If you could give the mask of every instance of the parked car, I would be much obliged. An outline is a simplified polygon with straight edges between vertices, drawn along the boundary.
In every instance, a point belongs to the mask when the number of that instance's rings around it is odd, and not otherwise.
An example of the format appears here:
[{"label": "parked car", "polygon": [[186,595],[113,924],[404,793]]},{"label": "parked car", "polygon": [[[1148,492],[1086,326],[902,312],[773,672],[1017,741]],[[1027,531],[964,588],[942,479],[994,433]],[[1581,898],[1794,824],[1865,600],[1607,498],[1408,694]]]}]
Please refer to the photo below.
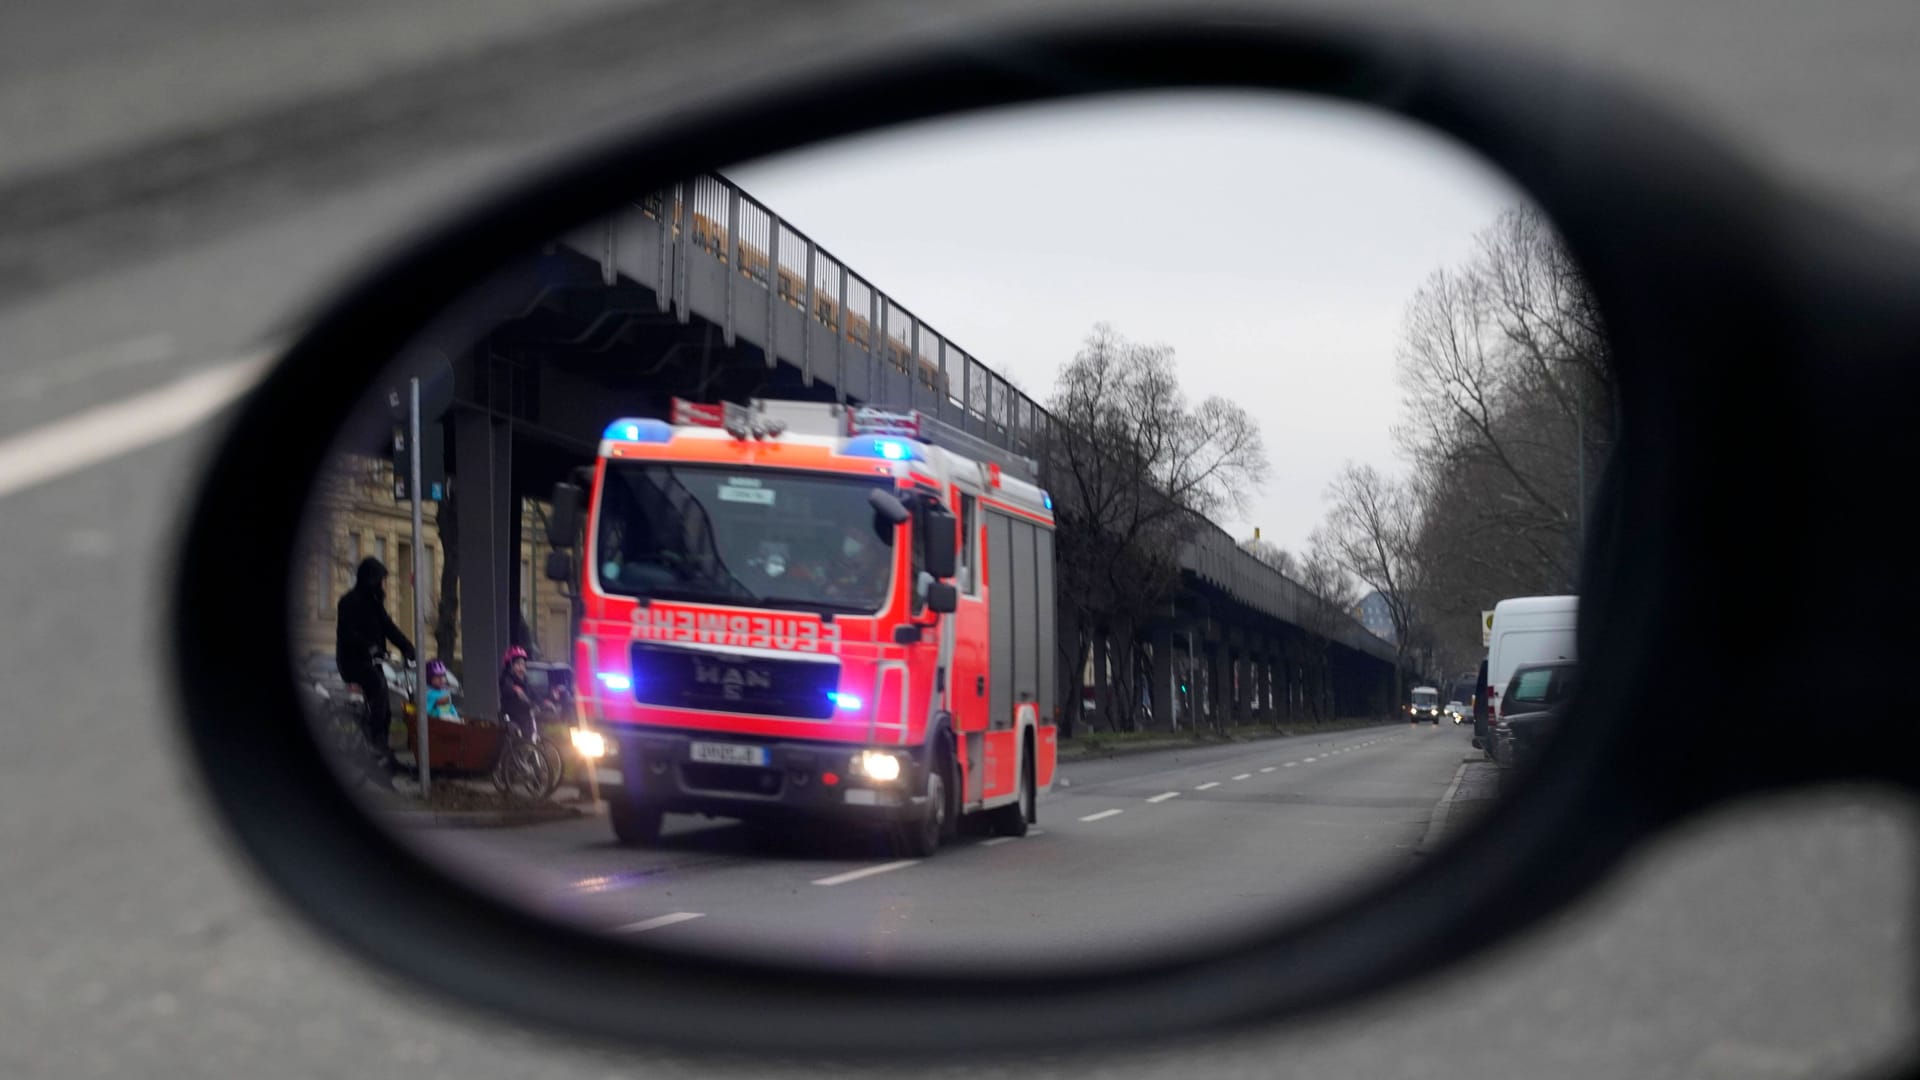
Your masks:
[{"label": "parked car", "polygon": [[1501,699],[1501,714],[1492,724],[1491,757],[1503,767],[1511,767],[1528,761],[1557,725],[1563,708],[1577,688],[1578,668],[1575,661],[1556,661],[1523,665],[1516,669]]}]

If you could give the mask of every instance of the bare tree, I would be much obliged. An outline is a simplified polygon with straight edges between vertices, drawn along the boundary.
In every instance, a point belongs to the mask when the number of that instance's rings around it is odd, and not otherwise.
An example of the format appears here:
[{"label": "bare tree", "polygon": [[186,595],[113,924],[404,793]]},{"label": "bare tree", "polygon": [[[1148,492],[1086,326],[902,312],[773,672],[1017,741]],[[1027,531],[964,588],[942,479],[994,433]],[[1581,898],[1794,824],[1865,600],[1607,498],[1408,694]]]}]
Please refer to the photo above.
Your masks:
[{"label": "bare tree", "polygon": [[[1181,544],[1202,519],[1213,512],[1241,509],[1265,477],[1268,466],[1257,423],[1240,407],[1216,396],[1191,407],[1178,385],[1172,349],[1129,342],[1104,323],[1091,332],[1077,356],[1061,370],[1049,405],[1055,424],[1044,465],[1059,524],[1056,553],[1058,598],[1076,632],[1060,635],[1063,660],[1077,673],[1098,635],[1129,644],[1114,658],[1112,699],[1125,703],[1128,720],[1139,710],[1141,672],[1150,668],[1134,639],[1136,627],[1162,614],[1179,583]],[[1110,701],[1102,701],[1101,713],[1112,716]],[[1078,693],[1068,700],[1078,710]]]},{"label": "bare tree", "polygon": [[1395,631],[1395,703],[1400,702],[1402,670],[1414,642],[1418,599],[1426,585],[1418,545],[1421,518],[1420,499],[1411,485],[1390,479],[1371,466],[1348,464],[1327,489],[1328,514],[1322,529],[1316,533],[1316,548],[1323,548],[1342,569],[1379,594],[1386,605]]},{"label": "bare tree", "polygon": [[1239,546],[1267,566],[1286,577],[1297,579],[1300,572],[1299,562],[1292,553],[1267,541],[1256,538],[1241,542]]},{"label": "bare tree", "polygon": [[1331,643],[1340,629],[1351,622],[1350,612],[1357,598],[1352,579],[1328,547],[1324,533],[1316,533],[1301,567],[1299,582],[1309,598],[1300,613],[1301,627],[1306,632],[1304,654],[1299,658],[1309,689],[1307,696],[1315,719],[1330,718]]}]

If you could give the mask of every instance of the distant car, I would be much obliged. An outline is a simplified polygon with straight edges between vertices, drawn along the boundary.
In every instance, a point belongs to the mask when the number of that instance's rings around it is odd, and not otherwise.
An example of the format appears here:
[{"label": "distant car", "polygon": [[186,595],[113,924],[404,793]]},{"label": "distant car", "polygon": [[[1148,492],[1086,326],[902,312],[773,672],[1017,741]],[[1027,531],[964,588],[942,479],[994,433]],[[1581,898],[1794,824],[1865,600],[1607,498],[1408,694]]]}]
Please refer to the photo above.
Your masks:
[{"label": "distant car", "polygon": [[1470,713],[1469,707],[1464,703],[1456,699],[1449,702],[1445,707],[1444,711],[1453,721],[1457,725],[1465,722]]},{"label": "distant car", "polygon": [[1439,725],[1441,712],[1439,700],[1439,692],[1435,687],[1423,686],[1412,689],[1412,702],[1407,707],[1411,723],[1427,722]]},{"label": "distant car", "polygon": [[1576,661],[1555,661],[1522,665],[1515,670],[1501,701],[1500,715],[1491,723],[1491,757],[1503,767],[1511,767],[1528,761],[1558,724],[1564,706],[1577,689],[1578,666]]}]

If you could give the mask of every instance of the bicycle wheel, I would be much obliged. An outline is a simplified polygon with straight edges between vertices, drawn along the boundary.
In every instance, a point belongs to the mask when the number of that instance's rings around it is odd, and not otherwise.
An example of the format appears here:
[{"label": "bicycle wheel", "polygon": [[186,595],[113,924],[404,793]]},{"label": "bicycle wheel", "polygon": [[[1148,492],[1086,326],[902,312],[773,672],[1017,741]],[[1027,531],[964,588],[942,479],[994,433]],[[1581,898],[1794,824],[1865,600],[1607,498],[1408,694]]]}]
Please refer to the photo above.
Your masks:
[{"label": "bicycle wheel", "polygon": [[565,760],[559,747],[551,739],[541,738],[536,743],[545,771],[545,780],[541,797],[550,797],[563,781],[565,774]]},{"label": "bicycle wheel", "polygon": [[535,800],[543,798],[546,791],[547,772],[546,761],[536,743],[526,740],[517,740],[508,755],[508,787],[511,793]]}]

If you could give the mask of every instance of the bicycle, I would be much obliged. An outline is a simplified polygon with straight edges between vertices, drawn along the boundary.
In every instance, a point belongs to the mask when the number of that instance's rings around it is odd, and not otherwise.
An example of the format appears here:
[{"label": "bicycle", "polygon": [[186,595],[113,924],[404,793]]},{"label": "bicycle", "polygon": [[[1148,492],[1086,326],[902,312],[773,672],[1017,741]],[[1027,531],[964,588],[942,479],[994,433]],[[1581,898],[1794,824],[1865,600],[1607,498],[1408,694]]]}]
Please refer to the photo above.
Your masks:
[{"label": "bicycle", "polygon": [[502,735],[500,751],[491,774],[496,789],[502,793],[520,794],[530,799],[545,799],[557,789],[563,777],[564,761],[559,750],[551,741],[537,735],[530,735],[509,722]]}]

